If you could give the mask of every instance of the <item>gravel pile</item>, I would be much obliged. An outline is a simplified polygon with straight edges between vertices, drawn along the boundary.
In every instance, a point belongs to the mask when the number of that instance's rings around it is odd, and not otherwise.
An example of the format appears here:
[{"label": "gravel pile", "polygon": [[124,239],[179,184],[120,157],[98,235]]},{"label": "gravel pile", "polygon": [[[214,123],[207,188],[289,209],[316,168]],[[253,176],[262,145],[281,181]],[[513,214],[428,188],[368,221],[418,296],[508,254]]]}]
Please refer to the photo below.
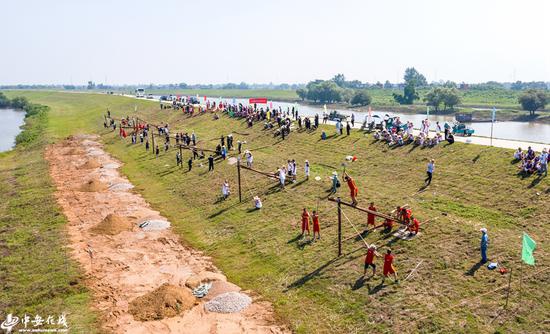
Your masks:
[{"label": "gravel pile", "polygon": [[242,293],[236,292],[230,292],[219,295],[205,304],[205,308],[207,311],[219,313],[233,313],[238,312],[246,308],[250,305],[252,301],[250,297]]},{"label": "gravel pile", "polygon": [[108,163],[101,166],[105,169],[116,169],[120,166],[118,164],[114,163]]},{"label": "gravel pile", "polygon": [[140,224],[139,225],[140,228],[145,231],[149,231],[162,230],[166,229],[170,227],[170,222],[162,220],[147,220]]},{"label": "gravel pile", "polygon": [[123,191],[128,190],[133,188],[135,187],[131,184],[127,183],[118,183],[110,186],[109,189],[113,191]]}]

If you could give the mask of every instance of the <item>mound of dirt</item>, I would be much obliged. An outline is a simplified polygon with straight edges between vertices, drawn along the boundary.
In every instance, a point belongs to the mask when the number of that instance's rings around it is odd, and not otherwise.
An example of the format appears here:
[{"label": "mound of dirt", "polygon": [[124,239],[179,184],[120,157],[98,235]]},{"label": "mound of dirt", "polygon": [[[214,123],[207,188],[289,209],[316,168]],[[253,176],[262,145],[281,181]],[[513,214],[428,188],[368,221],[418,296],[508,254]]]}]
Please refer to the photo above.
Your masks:
[{"label": "mound of dirt", "polygon": [[107,190],[108,187],[97,179],[91,179],[88,181],[79,188],[80,191],[87,192],[98,192]]},{"label": "mound of dirt", "polygon": [[164,284],[155,290],[132,301],[129,305],[129,312],[133,315],[136,320],[143,321],[158,320],[176,316],[183,312],[192,308],[196,303],[196,299],[188,289],[164,283]]},{"label": "mound of dirt", "polygon": [[78,148],[73,147],[71,148],[65,152],[65,155],[80,155],[84,154],[84,152],[83,150]]},{"label": "mound of dirt", "polygon": [[79,168],[86,169],[93,169],[101,167],[101,164],[95,160],[94,159],[90,159],[79,167]]},{"label": "mound of dirt", "polygon": [[122,217],[113,214],[109,214],[99,223],[90,229],[91,233],[106,235],[115,235],[120,233],[124,231],[131,231],[133,226],[130,221]]}]

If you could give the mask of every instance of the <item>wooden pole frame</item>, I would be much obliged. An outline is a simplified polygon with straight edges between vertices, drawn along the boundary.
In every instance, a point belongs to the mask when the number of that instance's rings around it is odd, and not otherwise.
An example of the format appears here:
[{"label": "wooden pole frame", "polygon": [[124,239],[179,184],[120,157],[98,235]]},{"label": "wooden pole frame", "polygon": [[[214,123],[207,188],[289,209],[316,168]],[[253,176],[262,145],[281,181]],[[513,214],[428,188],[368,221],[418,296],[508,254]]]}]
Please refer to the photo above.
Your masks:
[{"label": "wooden pole frame", "polygon": [[387,214],[382,213],[377,211],[374,211],[366,209],[353,205],[350,203],[345,202],[341,201],[339,197],[336,199],[329,197],[328,200],[334,202],[353,208],[363,212],[372,214],[379,217],[386,219],[390,219],[399,223],[403,225],[408,225],[403,221],[401,220],[396,217],[393,217]]}]

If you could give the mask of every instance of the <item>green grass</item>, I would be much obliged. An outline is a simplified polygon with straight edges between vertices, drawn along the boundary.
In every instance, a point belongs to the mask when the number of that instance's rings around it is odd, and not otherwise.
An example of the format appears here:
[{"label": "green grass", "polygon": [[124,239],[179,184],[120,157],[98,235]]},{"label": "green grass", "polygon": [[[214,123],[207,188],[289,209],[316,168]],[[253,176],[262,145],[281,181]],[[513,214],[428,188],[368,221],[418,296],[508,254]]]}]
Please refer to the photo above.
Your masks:
[{"label": "green grass", "polygon": [[[319,141],[319,133],[293,133],[286,141],[280,141],[257,125],[249,130],[241,120],[222,119],[215,122],[210,115],[188,118],[178,112],[158,110],[158,105],[115,96],[42,92],[24,93],[33,101],[51,106],[49,134],[54,139],[78,132],[100,133],[108,151],[125,163],[122,169],[146,200],[172,222],[174,230],[190,245],[204,251],[231,280],[246,289],[252,289],[273,303],[279,317],[299,333],[427,332],[492,333],[544,332],[546,317],[550,309],[548,292],[550,275],[526,278],[536,271],[549,266],[547,223],[550,217],[550,183],[548,178],[518,178],[516,165],[511,164],[511,150],[462,144],[426,149],[407,147],[390,149],[360,133]],[[342,257],[336,257],[336,209],[324,199],[328,185],[326,178],[333,170],[340,170],[340,165],[347,154],[356,154],[359,160],[347,166],[360,188],[360,206],[366,206],[372,199],[381,211],[391,211],[395,205],[409,203],[420,221],[430,220],[419,238],[406,242],[376,231],[365,238],[381,247],[390,246],[396,254],[396,264],[402,279],[422,260],[422,265],[411,279],[398,285],[389,284],[381,287],[379,276],[360,285],[364,252],[359,241],[352,239],[344,244]],[[156,159],[140,145],[133,146],[111,132],[102,129],[102,114],[109,107],[116,117],[132,115],[136,102],[139,116],[155,122],[170,122],[172,130],[195,131],[205,147],[214,147],[220,134],[235,133],[235,140],[247,140],[246,148],[254,151],[256,168],[272,171],[292,157],[300,163],[299,182],[280,192],[267,178],[243,171],[244,202],[239,205],[236,195],[236,168],[223,162],[217,163],[215,173],[209,173],[197,164],[189,174],[175,166],[175,150]],[[519,267],[520,237],[524,230],[537,241],[537,268],[524,267],[523,296],[521,300],[515,284],[511,294],[509,307],[512,311],[491,322],[504,303],[505,291],[501,290],[480,301],[471,298],[507,283],[507,277],[481,267],[474,276],[468,275],[479,258],[479,227],[488,227],[491,239],[490,256],[514,271],[514,283]],[[318,206],[321,213],[322,240],[313,244],[301,245],[294,240],[299,232],[300,209],[306,205],[310,210]],[[427,191],[419,192],[427,161],[436,158],[437,167],[433,184]],[[302,169],[305,158],[312,164],[312,176],[322,175],[323,181],[302,181]],[[217,202],[223,179],[228,179],[233,188],[233,195],[225,202]],[[365,228],[366,217],[344,207],[345,214],[360,228]],[[261,211],[251,211],[253,195],[260,195],[265,205]],[[353,236],[353,229],[344,218],[344,237]],[[445,309],[465,300],[466,304],[449,311]],[[347,198],[347,191],[342,190],[340,196]]]},{"label": "green grass", "polygon": [[39,108],[39,112],[32,116],[26,118],[25,130],[17,137],[18,147],[12,152],[0,154],[0,223],[0,319],[5,319],[5,314],[12,313],[20,317],[27,313],[33,318],[37,313],[45,318],[49,315],[56,317],[65,312],[72,333],[94,333],[97,326],[95,313],[89,309],[91,297],[84,284],[82,275],[76,263],[72,261],[65,246],[67,242],[64,226],[67,222],[59,208],[54,197],[54,192],[43,153],[48,140],[44,131],[48,124],[48,116],[46,108]]}]

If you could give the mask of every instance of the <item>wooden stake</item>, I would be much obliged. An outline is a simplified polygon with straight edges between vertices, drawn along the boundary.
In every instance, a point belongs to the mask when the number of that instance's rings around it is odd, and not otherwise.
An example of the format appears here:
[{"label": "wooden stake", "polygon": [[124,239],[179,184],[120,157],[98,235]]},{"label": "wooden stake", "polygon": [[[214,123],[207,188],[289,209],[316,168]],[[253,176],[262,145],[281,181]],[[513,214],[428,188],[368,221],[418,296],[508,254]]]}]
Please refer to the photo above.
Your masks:
[{"label": "wooden stake", "polygon": [[512,275],[512,269],[510,269],[510,272],[508,285],[506,298],[506,302],[504,308],[505,310],[507,307],[509,298],[510,290]]},{"label": "wooden stake", "polygon": [[180,167],[183,168],[183,161],[182,148],[183,147],[179,146],[180,160]]},{"label": "wooden stake", "polygon": [[152,144],[152,151],[154,156],[155,154],[155,149],[156,151],[155,147],[154,132],[155,131],[151,130]]},{"label": "wooden stake", "polygon": [[238,184],[238,188],[239,200],[240,204],[242,202],[241,189],[241,175],[240,171],[241,167],[240,162],[241,162],[241,158],[240,155],[237,159],[237,168]]},{"label": "wooden stake", "polygon": [[341,221],[342,223],[341,216],[342,212],[341,205],[341,201],[339,196],[337,199],[338,219],[338,256],[341,256],[342,252],[341,246],[342,242],[342,226]]}]

